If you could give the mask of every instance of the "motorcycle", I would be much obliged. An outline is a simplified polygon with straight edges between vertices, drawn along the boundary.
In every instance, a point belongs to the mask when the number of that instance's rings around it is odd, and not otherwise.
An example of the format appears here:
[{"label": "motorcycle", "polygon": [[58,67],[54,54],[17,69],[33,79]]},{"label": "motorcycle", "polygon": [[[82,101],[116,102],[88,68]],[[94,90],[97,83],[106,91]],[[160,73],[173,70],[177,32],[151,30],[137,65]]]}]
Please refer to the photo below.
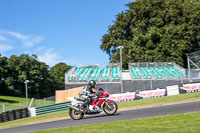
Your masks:
[{"label": "motorcycle", "polygon": [[92,95],[87,95],[86,93],[87,98],[96,96],[96,99],[92,101],[90,105],[85,105],[85,100],[81,100],[83,99],[72,97],[74,98],[69,98],[67,99],[71,100],[71,104],[67,106],[70,108],[69,113],[70,117],[75,120],[78,120],[83,118],[85,114],[89,114],[87,115],[94,114],[98,114],[102,112],[102,107],[103,109],[103,111],[108,115],[113,115],[117,112],[118,106],[114,101],[109,99],[109,93],[105,91],[101,88],[99,90],[100,93],[96,94],[96,93]]}]

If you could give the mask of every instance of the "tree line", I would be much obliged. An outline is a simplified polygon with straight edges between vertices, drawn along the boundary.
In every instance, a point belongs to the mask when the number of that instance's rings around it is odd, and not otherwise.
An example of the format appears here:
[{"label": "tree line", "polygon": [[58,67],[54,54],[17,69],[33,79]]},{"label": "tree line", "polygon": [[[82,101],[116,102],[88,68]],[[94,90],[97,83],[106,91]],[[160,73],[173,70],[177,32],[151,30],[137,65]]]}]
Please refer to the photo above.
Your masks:
[{"label": "tree line", "polygon": [[108,33],[104,34],[102,38],[102,43],[100,48],[107,53],[110,57],[110,62],[119,62],[120,58],[120,53],[117,47],[121,45],[124,47],[122,51],[123,55],[123,67],[128,69],[128,62],[175,62],[180,65],[186,67],[187,65],[187,60],[186,53],[188,53],[200,50],[200,0],[135,0],[137,1],[131,2],[126,5],[128,9],[116,15],[116,19],[113,25],[109,26]]},{"label": "tree line", "polygon": [[30,97],[41,98],[51,96],[55,94],[55,90],[65,89],[64,88],[64,73],[69,70],[72,66],[69,66],[64,63],[59,63],[54,66],[51,68],[43,62],[39,61],[36,55],[31,55],[23,54],[19,56],[13,55],[8,58],[4,56],[2,58],[0,55],[0,95],[7,95],[14,96],[25,97],[25,80],[29,80],[28,87],[28,96]]}]

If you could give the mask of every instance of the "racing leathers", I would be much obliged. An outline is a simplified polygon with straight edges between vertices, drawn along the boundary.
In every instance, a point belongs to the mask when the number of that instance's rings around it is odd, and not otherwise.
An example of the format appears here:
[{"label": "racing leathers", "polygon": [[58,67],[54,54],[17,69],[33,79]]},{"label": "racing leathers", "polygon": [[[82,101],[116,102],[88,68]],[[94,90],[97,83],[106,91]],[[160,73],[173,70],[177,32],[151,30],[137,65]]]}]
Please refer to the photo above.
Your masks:
[{"label": "racing leathers", "polygon": [[90,85],[86,85],[80,92],[79,94],[79,98],[83,101],[85,102],[84,105],[84,107],[87,107],[88,109],[88,107],[92,101],[92,100],[96,99],[96,96],[97,95],[91,94],[96,92],[93,92],[92,87]]}]

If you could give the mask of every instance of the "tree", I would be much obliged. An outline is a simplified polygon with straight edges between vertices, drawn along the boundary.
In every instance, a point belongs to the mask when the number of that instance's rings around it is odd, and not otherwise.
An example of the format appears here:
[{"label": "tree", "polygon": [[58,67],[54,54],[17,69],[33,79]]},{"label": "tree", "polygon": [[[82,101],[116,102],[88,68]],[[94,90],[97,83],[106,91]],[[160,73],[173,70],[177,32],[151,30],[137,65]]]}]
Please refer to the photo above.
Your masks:
[{"label": "tree", "polygon": [[0,55],[0,90],[1,94],[4,93],[4,94],[8,94],[8,93],[7,89],[8,91],[7,87],[8,88],[6,83],[5,80],[7,79],[8,75],[7,60],[8,60],[7,57],[1,57]]},{"label": "tree", "polygon": [[100,48],[108,54],[109,54],[111,62],[119,62],[120,58],[119,54],[119,50],[117,50],[117,46],[124,45],[123,54],[123,67],[128,68],[127,64],[130,62],[175,62],[182,66],[186,66],[187,62],[185,53],[188,53],[200,50],[200,46],[198,42],[200,42],[200,2],[197,0],[137,0],[134,2],[127,4],[128,10],[117,15],[115,23],[109,27],[108,31],[109,32],[102,37],[102,43]]},{"label": "tree", "polygon": [[55,95],[55,90],[58,89],[64,89],[64,85],[65,73],[67,71],[72,67],[70,66],[69,66],[64,63],[59,63],[57,64],[49,70],[49,66],[44,63],[45,62],[40,62],[37,58],[37,56],[35,55],[30,56],[26,54],[23,54],[19,56],[13,55],[9,58],[0,56],[0,94],[6,95],[10,95],[19,96],[25,97],[25,80],[29,80],[28,87],[28,95],[30,99],[30,97],[39,98],[46,97]]},{"label": "tree", "polygon": [[72,67],[70,66],[69,66],[64,63],[59,63],[57,64],[53,67],[50,69],[49,74],[52,78],[54,82],[54,86],[56,87],[53,87],[57,89],[61,90],[59,89],[64,89],[65,85],[64,87],[65,81],[64,83],[65,79],[65,72],[66,72]]},{"label": "tree", "polygon": [[9,91],[10,95],[21,96],[25,96],[25,85],[24,81],[27,80],[31,81],[28,84],[28,91],[29,97],[33,97],[38,98],[46,96],[51,96],[54,94],[54,90],[51,90],[54,88],[51,88],[51,81],[50,77],[48,73],[48,69],[49,67],[45,63],[37,61],[37,56],[35,55],[30,56],[26,54],[23,54],[19,56],[13,55],[8,59],[7,68],[8,66],[8,76],[5,80],[6,84],[8,88],[8,93]]}]

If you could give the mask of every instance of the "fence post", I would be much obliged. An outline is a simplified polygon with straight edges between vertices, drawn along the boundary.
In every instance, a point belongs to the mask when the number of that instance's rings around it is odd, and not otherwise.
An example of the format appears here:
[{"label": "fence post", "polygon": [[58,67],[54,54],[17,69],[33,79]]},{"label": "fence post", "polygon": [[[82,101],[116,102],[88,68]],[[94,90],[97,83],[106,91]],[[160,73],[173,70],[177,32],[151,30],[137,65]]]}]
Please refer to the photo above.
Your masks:
[{"label": "fence post", "polygon": [[19,109],[23,107],[22,106],[20,102],[19,105]]},{"label": "fence post", "polygon": [[31,108],[34,98],[33,97],[30,103],[28,108]]},{"label": "fence post", "polygon": [[46,98],[44,98],[44,104],[43,105],[47,104],[46,103]]},{"label": "fence post", "polygon": [[181,83],[183,83],[183,79],[181,75]]},{"label": "fence post", "polygon": [[3,112],[5,112],[5,104],[3,104]]}]

